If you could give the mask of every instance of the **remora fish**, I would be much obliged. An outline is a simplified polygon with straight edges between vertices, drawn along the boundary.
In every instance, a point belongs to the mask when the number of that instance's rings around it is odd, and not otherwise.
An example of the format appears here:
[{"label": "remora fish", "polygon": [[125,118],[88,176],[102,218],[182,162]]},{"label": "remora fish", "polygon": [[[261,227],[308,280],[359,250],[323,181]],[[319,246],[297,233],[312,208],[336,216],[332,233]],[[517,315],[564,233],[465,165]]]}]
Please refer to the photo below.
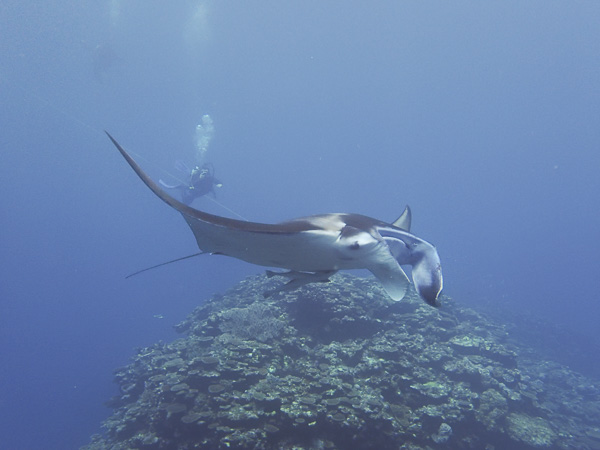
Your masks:
[{"label": "remora fish", "polygon": [[434,246],[410,233],[411,214],[409,207],[392,225],[363,215],[345,213],[316,215],[299,218],[277,224],[264,224],[231,219],[210,214],[193,208],[173,198],[160,188],[140,167],[115,139],[107,132],[108,136],[124,158],[146,185],[161,199],[182,214],[194,234],[198,246],[203,252],[229,256],[262,266],[283,268],[290,271],[278,274],[270,271],[269,275],[282,275],[291,279],[281,290],[291,289],[313,282],[324,282],[338,270],[351,269],[367,269],[377,278],[392,299],[398,301],[404,297],[410,282],[400,265],[411,265],[413,282],[418,293],[429,305],[438,306],[437,300],[443,286],[443,282],[440,259]]}]

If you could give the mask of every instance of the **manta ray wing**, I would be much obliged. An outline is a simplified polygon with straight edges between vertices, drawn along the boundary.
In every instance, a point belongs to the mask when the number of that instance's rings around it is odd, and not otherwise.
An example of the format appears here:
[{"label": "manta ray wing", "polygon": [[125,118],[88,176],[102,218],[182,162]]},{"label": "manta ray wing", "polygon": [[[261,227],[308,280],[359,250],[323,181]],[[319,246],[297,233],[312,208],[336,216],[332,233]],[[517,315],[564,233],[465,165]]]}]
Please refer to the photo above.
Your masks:
[{"label": "manta ray wing", "polygon": [[276,267],[299,271],[312,272],[316,271],[329,270],[336,264],[337,258],[336,254],[318,256],[323,253],[323,249],[335,241],[336,233],[318,230],[311,230],[295,225],[289,229],[288,224],[278,226],[273,224],[273,229],[264,230],[256,229],[240,229],[235,227],[219,226],[203,221],[182,213],[194,235],[199,248],[209,252],[237,258],[253,264],[270,267]]}]

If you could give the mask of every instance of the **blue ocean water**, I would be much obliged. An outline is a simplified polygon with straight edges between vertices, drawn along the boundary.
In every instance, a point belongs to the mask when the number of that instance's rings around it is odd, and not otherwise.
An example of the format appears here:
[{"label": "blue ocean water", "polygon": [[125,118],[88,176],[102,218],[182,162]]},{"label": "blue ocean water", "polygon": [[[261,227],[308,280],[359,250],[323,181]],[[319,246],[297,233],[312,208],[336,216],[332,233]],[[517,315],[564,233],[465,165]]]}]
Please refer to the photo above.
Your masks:
[{"label": "blue ocean water", "polygon": [[[499,308],[540,319],[597,347],[600,310],[595,297],[600,289],[597,256],[600,252],[600,28],[600,5],[595,2],[410,3],[406,2],[177,2],[175,6],[156,1],[56,2],[40,3],[0,1],[1,246],[0,257],[0,433],[4,449],[66,449],[84,445],[110,411],[102,404],[115,393],[112,370],[127,363],[133,348],[177,337],[171,327],[205,299],[264,269],[226,258],[202,256],[126,280],[130,272],[197,251],[193,237],[179,215],[155,198],[126,165],[102,132],[108,129],[157,179],[172,173],[175,160],[195,161],[195,130],[205,113],[211,115],[216,131],[207,153],[224,185],[216,194],[220,204],[250,220],[272,222],[323,212],[356,212],[392,222],[408,203],[414,211],[413,232],[437,245],[443,263],[446,294],[465,305]],[[231,212],[205,198],[194,206],[228,216]]]}]

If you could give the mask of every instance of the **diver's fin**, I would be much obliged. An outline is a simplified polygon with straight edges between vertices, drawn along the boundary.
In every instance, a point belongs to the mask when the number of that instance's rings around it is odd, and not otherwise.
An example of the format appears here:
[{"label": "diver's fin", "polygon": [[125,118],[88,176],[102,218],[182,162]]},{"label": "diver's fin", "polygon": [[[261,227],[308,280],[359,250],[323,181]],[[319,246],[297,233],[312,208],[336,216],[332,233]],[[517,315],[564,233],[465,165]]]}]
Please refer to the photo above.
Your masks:
[{"label": "diver's fin", "polygon": [[199,252],[194,254],[182,257],[172,260],[155,265],[138,271],[134,273],[130,274],[125,277],[126,279],[134,276],[149,270],[175,262],[183,260],[204,254],[209,253],[207,252]]},{"label": "diver's fin", "polygon": [[411,208],[407,205],[404,211],[397,220],[393,222],[393,225],[407,232],[410,232],[412,217]]},{"label": "diver's fin", "polygon": [[181,184],[171,185],[170,185],[165,182],[161,179],[159,179],[159,184],[163,187],[169,189],[174,189],[179,188],[186,185]]}]

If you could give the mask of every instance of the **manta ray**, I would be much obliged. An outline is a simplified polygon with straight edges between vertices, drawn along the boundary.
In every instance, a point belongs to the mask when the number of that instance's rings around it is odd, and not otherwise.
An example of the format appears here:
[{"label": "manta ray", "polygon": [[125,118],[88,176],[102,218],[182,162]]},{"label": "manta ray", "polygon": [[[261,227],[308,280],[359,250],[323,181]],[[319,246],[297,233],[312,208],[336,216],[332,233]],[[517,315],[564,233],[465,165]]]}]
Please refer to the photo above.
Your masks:
[{"label": "manta ray", "polygon": [[407,205],[401,216],[391,224],[364,215],[345,213],[323,214],[298,218],[276,224],[268,224],[232,219],[207,213],[191,207],[173,198],[148,176],[135,161],[110,134],[106,132],[111,141],[143,182],[162,200],[181,214],[191,229],[201,252],[232,257],[257,265],[289,270],[285,272],[266,271],[268,276],[282,276],[290,280],[279,289],[266,292],[265,297],[284,290],[291,290],[310,283],[325,282],[339,270],[367,269],[376,277],[390,297],[397,302],[406,295],[410,282],[401,265],[412,265],[412,278],[417,292],[429,305],[438,306],[438,298],[443,286],[443,282],[440,258],[434,246],[410,233],[411,211]]}]

